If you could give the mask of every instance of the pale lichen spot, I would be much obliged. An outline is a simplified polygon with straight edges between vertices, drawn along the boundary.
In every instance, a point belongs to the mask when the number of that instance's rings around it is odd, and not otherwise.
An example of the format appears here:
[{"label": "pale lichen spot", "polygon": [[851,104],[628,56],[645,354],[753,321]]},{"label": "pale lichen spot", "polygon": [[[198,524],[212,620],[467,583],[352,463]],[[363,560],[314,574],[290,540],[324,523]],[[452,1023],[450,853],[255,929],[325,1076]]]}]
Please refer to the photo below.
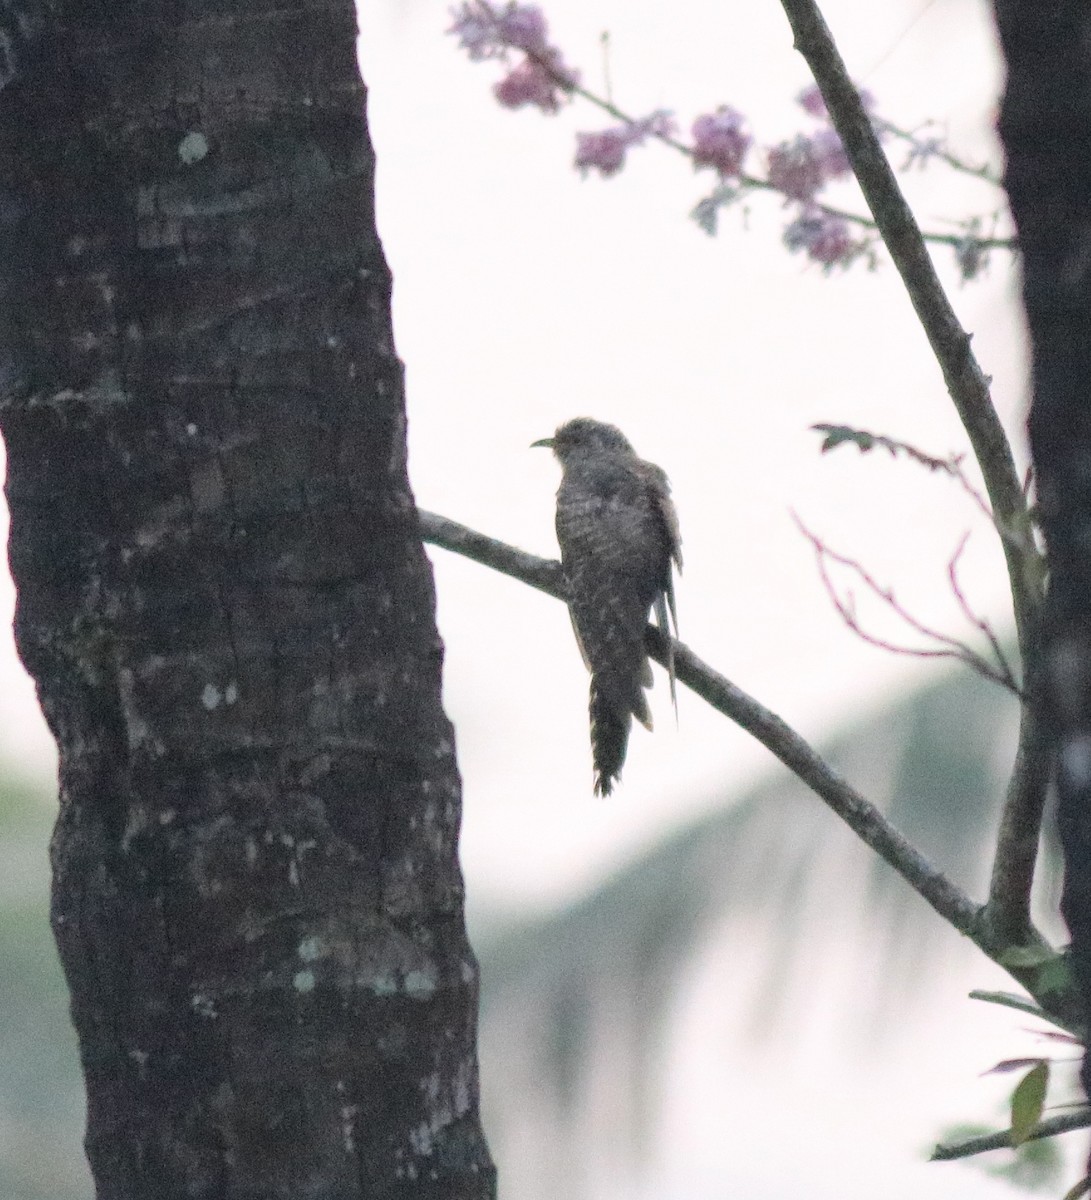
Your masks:
[{"label": "pale lichen spot", "polygon": [[186,432],[189,437],[196,437],[199,429],[195,423],[190,422],[186,426]]},{"label": "pale lichen spot", "polygon": [[316,935],[311,935],[304,938],[300,943],[297,951],[299,958],[306,962],[314,962],[324,955],[324,944],[321,938]]},{"label": "pale lichen spot", "polygon": [[236,682],[232,681],[226,687],[224,695],[224,700],[227,705],[233,705],[238,700],[239,690]]},{"label": "pale lichen spot", "polygon": [[460,1117],[470,1110],[473,1098],[473,1090],[472,1086],[475,1076],[475,1064],[473,1059],[465,1058],[460,1061],[455,1077],[452,1096],[455,1115]]},{"label": "pale lichen spot", "polygon": [[204,134],[194,130],[183,137],[178,146],[178,155],[183,165],[188,166],[200,161],[208,155],[210,146]]},{"label": "pale lichen spot", "polygon": [[358,1105],[343,1105],[340,1111],[342,1123],[343,1144],[346,1154],[352,1155],[355,1151],[355,1143],[354,1132],[358,1111]]},{"label": "pale lichen spot", "polygon": [[419,1155],[430,1155],[433,1147],[433,1131],[429,1123],[424,1123],[409,1132],[410,1145],[415,1153]]},{"label": "pale lichen spot", "polygon": [[388,973],[383,973],[376,976],[371,983],[371,989],[377,996],[389,996],[397,993],[398,989],[398,983],[396,978],[392,975]]},{"label": "pale lichen spot", "polygon": [[190,1002],[192,1009],[200,1016],[209,1019],[215,1019],[218,1015],[216,1010],[215,1003],[212,997],[204,993],[199,992],[193,995]]},{"label": "pale lichen spot", "polygon": [[437,985],[434,970],[413,970],[406,973],[405,978],[405,991],[411,998],[421,1000],[430,998],[435,992]]},{"label": "pale lichen spot", "polygon": [[219,688],[210,682],[205,685],[201,695],[201,701],[206,710],[211,711],[218,707],[223,698]]},{"label": "pale lichen spot", "polygon": [[293,986],[297,992],[304,993],[310,993],[315,989],[316,983],[315,977],[313,972],[309,970],[301,970],[294,975],[293,980]]}]

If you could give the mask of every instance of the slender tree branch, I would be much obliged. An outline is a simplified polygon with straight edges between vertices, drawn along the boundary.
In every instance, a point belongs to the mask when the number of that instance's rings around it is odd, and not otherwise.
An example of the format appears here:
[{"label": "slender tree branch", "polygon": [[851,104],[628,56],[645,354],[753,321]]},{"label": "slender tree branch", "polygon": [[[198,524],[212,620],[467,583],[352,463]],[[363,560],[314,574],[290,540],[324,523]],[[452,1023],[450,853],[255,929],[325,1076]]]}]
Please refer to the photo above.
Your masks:
[{"label": "slender tree branch", "polygon": [[[980,909],[929,862],[877,810],[826,764],[804,739],[778,717],[709,666],[684,644],[675,642],[675,666],[678,680],[761,742],[886,861],[944,918],[963,934],[974,936]],[[565,589],[559,563],[537,558],[466,528],[446,518],[422,511],[420,515],[422,538],[508,575],[564,601]],[[648,626],[648,649],[657,662],[664,662],[666,643],[654,626]]]},{"label": "slender tree branch", "polygon": [[[1012,1148],[1011,1130],[1005,1130],[952,1143],[939,1143],[930,1156],[931,1161],[948,1161],[960,1159],[999,1149]],[[1077,1111],[1048,1118],[1038,1123],[1025,1140],[1038,1140],[1081,1129],[1091,1127],[1091,1108],[1081,1107]]]},{"label": "slender tree branch", "polygon": [[[965,545],[968,534],[962,539],[947,569],[957,598],[969,620],[986,635],[997,657],[997,664],[991,663],[965,643],[925,624],[909,612],[898,600],[892,588],[882,586],[858,561],[836,552],[806,527],[797,515],[792,513],[796,526],[812,546],[823,585],[832,604],[846,626],[863,641],[893,653],[922,658],[950,658],[962,662],[987,679],[1021,697],[1020,689],[988,623],[974,614],[958,587],[955,564]],[[830,576],[827,563],[831,561],[853,573],[873,595],[910,628],[922,636],[938,643],[940,648],[913,647],[894,643],[870,633],[863,627],[857,614],[851,590],[844,598]]]},{"label": "slender tree branch", "polygon": [[1025,699],[1012,668],[996,634],[987,618],[977,613],[970,604],[962,588],[958,575],[958,565],[970,536],[969,530],[962,538],[948,565],[948,577],[952,592],[966,620],[977,629],[988,642],[999,671],[1004,681],[1020,699]]},{"label": "slender tree branch", "polygon": [[[938,159],[954,170],[982,180],[999,189],[1003,186],[1000,177],[989,164],[970,164],[948,150],[942,137],[921,137],[919,130],[906,130],[881,117],[873,117],[874,122],[880,129],[910,145],[910,159],[902,168],[906,169],[915,163],[925,163],[930,158]],[[920,128],[936,127],[931,121]]]},{"label": "slender tree branch", "polygon": [[1032,536],[1030,518],[1007,438],[991,401],[989,383],[970,348],[970,337],[961,327],[940,284],[919,229],[815,0],[781,0],[794,35],[795,44],[811,69],[866,200],[935,355],[982,472],[996,524],[1017,537],[1000,537],[1007,566],[1024,681],[1032,700],[1023,706],[1015,764],[996,850],[986,918],[998,938],[1018,940],[1020,929],[1029,929],[1029,889],[1034,863],[1025,861],[1028,846],[1037,844],[1049,765],[1049,747],[1033,709],[1039,650],[1038,612],[1041,603],[1044,572]]},{"label": "slender tree branch", "polygon": [[[1027,928],[1017,947],[1023,953],[1012,956],[1013,944],[996,942],[993,928],[982,921],[982,910],[917,851],[880,811],[837,774],[807,742],[787,724],[708,665],[683,643],[674,642],[675,677],[708,703],[757,739],[900,875],[944,919],[1012,975],[1059,1024],[1071,1028],[1076,1018],[1069,997],[1048,975],[1048,968],[1058,955],[1032,926]],[[486,536],[439,515],[419,511],[421,539],[468,558],[563,601],[565,590],[560,564],[530,554]],[[649,625],[646,632],[648,651],[662,666],[666,660],[667,641],[655,626]]]}]

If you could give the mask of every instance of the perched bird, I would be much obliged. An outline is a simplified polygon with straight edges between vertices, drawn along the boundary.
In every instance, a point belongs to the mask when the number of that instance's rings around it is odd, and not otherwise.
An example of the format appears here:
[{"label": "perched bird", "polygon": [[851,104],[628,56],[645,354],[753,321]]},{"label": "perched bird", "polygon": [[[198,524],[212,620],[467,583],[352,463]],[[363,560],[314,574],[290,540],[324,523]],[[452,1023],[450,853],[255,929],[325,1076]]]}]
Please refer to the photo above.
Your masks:
[{"label": "perched bird", "polygon": [[[681,571],[682,559],[678,523],[667,477],[661,468],[638,457],[627,438],[615,426],[579,417],[560,426],[554,435],[532,444],[552,449],[564,472],[557,496],[556,525],[570,614],[582,656],[591,674],[589,707],[596,794],[608,795],[623,766],[633,715],[650,731],[653,724],[644,691],[653,681],[643,639],[649,612],[654,606],[657,624],[671,646],[668,616],[678,631],[671,562]],[[676,701],[673,650],[667,651],[672,702]]]}]

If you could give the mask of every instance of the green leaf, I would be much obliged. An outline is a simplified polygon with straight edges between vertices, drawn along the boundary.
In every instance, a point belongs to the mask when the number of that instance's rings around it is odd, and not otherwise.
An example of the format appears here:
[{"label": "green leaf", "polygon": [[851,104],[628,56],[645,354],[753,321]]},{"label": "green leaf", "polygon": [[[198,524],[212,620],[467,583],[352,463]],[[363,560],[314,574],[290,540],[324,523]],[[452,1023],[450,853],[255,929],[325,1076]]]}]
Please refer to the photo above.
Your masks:
[{"label": "green leaf", "polygon": [[968,994],[970,998],[1011,1008],[1036,1017],[1066,1031],[1082,1043],[1082,1031],[1064,1020],[1057,1015],[1046,1011],[1029,998],[1012,993],[975,989]]},{"label": "green leaf", "polygon": [[1074,989],[1075,984],[1067,956],[1063,955],[1058,955],[1043,964],[1038,974],[1036,990],[1044,994],[1068,992]]},{"label": "green leaf", "polygon": [[844,443],[855,444],[864,454],[874,448],[877,440],[875,436],[865,431],[853,429],[849,427],[829,424],[818,424],[811,426],[812,430],[824,434],[820,452],[825,453]]},{"label": "green leaf", "polygon": [[1024,946],[1014,945],[1006,948],[997,956],[996,961],[1001,965],[1007,968],[1030,968],[1042,966],[1055,960],[1063,960],[1063,956],[1057,954],[1053,949],[1043,946]]},{"label": "green leaf", "polygon": [[1015,1088],[1011,1100],[1011,1124],[1010,1135],[1012,1147],[1016,1147],[1025,1142],[1041,1119],[1049,1077],[1049,1061],[1042,1060],[1027,1073]]}]

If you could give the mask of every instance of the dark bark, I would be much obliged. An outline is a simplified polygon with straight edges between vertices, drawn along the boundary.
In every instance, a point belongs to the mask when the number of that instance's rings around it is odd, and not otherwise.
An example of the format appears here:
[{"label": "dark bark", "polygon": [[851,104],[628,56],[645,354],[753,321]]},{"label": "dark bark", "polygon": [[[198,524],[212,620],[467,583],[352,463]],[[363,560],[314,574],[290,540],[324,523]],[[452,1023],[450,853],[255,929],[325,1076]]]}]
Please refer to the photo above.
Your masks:
[{"label": "dark bark", "polygon": [[[1084,0],[1044,3],[1039,0],[996,0],[996,14],[1009,70],[1000,123],[1008,160],[1006,183],[1023,253],[1025,303],[1033,349],[1033,396],[1030,430],[1042,523],[1047,543],[1051,585],[1045,618],[1044,690],[1057,755],[1060,829],[1065,853],[1065,880],[1061,906],[1072,936],[1071,964],[1087,1011],[1091,1011],[1091,135],[1091,10]],[[1091,1085],[1091,1065],[1085,1057],[1083,1082]]]},{"label": "dark bark", "polygon": [[69,983],[88,1091],[87,1148],[100,1200],[347,1197],[488,1198],[496,1186],[477,1117],[476,966],[465,936],[456,846],[461,800],[451,730],[439,703],[441,657],[431,583],[406,474],[402,378],[390,331],[390,279],[373,222],[372,171],[350,1],[76,0],[1,9],[0,286],[0,420],[8,452],[17,642],[60,748],[60,812],[53,844],[53,926]]}]

